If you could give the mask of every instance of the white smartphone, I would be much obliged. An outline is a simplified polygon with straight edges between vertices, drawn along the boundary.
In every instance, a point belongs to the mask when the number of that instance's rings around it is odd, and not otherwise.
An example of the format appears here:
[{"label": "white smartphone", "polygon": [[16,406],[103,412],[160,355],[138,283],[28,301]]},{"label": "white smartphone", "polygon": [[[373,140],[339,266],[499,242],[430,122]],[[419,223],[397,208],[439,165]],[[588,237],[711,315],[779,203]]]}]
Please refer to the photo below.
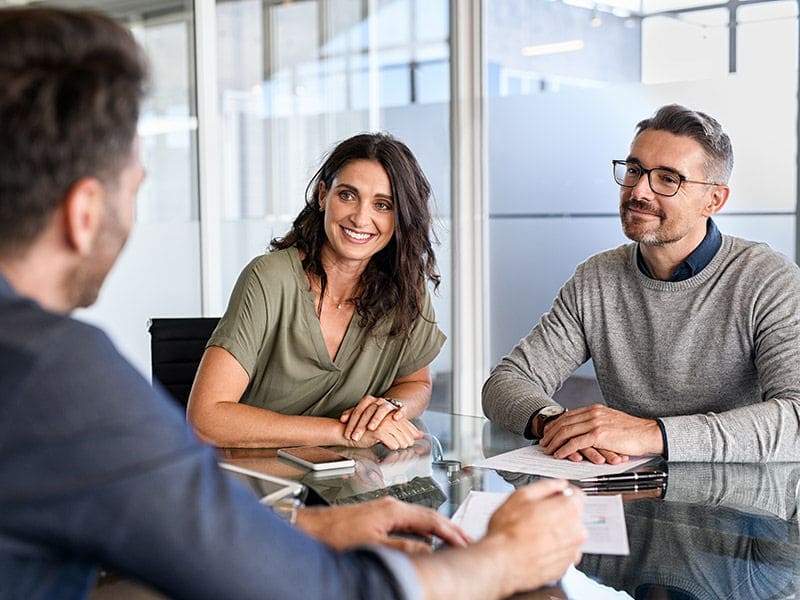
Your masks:
[{"label": "white smartphone", "polygon": [[286,497],[301,497],[306,487],[299,482],[272,476],[234,465],[220,462],[219,466],[233,477],[243,483],[259,496],[261,503],[270,505]]},{"label": "white smartphone", "polygon": [[350,459],[327,448],[315,446],[305,446],[301,447],[285,448],[278,450],[278,456],[297,463],[305,467],[315,471],[333,469],[352,468],[355,464],[354,460]]}]

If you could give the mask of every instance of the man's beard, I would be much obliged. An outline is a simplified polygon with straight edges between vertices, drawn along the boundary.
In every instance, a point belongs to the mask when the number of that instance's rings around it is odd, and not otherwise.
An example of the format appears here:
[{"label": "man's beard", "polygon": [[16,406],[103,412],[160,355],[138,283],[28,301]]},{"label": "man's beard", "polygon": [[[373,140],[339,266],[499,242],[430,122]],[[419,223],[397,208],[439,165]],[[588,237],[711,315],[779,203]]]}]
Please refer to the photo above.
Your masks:
[{"label": "man's beard", "polygon": [[[648,203],[632,198],[622,203],[620,211],[620,216],[624,234],[632,240],[648,246],[663,246],[676,240],[666,236],[663,226],[666,216],[663,212],[650,206]],[[656,228],[648,231],[640,232],[638,224],[634,221],[638,218],[630,212],[630,208],[653,215],[659,218],[660,222]]]},{"label": "man's beard", "polygon": [[113,208],[109,207],[102,224],[92,252],[73,272],[67,284],[71,291],[72,305],[76,308],[85,308],[94,304],[99,296],[100,290],[108,274],[115,263],[127,240],[128,234]]}]

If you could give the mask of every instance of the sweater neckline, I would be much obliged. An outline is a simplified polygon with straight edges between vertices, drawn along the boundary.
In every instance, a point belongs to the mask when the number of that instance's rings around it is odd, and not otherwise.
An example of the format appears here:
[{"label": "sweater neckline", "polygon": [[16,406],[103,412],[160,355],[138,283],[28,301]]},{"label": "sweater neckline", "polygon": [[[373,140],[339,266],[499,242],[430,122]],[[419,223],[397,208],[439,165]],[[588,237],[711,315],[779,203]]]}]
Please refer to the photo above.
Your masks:
[{"label": "sweater neckline", "polygon": [[682,281],[674,282],[651,279],[641,272],[637,265],[636,253],[637,243],[631,243],[628,248],[628,262],[642,286],[651,289],[661,291],[678,291],[692,289],[703,284],[715,275],[720,266],[726,259],[730,253],[732,246],[732,237],[723,234],[721,246],[708,265],[695,275]]}]

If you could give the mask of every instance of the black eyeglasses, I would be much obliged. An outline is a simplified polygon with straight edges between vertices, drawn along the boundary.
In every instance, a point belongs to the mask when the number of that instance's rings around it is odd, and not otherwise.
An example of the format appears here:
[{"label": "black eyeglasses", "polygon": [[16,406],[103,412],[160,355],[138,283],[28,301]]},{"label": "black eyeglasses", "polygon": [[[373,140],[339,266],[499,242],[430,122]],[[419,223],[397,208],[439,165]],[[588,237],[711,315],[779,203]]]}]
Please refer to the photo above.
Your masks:
[{"label": "black eyeglasses", "polygon": [[639,163],[623,160],[612,160],[613,173],[616,183],[623,187],[632,188],[636,186],[643,175],[647,175],[649,186],[653,192],[663,196],[670,197],[676,195],[684,182],[708,185],[721,185],[716,183],[696,180],[690,180],[684,176],[670,169],[662,168],[645,169]]}]

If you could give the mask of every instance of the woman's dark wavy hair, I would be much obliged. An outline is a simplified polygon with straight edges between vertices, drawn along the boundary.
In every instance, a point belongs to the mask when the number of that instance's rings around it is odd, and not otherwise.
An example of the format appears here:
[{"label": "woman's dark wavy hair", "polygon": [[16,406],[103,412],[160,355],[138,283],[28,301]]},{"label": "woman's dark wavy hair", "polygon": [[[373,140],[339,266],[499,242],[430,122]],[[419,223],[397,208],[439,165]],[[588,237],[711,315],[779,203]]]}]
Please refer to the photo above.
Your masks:
[{"label": "woman's dark wavy hair", "polygon": [[407,335],[416,319],[421,316],[427,280],[431,281],[437,289],[440,279],[432,246],[431,218],[429,204],[432,193],[431,187],[415,157],[406,145],[387,133],[366,133],[354,136],[339,143],[327,157],[306,188],[306,205],[296,218],[290,231],[284,237],[271,240],[271,250],[296,247],[304,253],[303,267],[306,272],[317,275],[321,282],[320,306],[328,282],[321,261],[321,250],[327,239],[324,230],[324,212],[320,211],[318,201],[320,182],[330,191],[337,175],[346,164],[354,160],[374,160],[382,165],[390,180],[395,220],[395,232],[388,245],[372,258],[360,279],[360,295],[355,300],[356,311],[360,317],[360,325],[371,332],[383,317],[393,314],[389,335]]}]

